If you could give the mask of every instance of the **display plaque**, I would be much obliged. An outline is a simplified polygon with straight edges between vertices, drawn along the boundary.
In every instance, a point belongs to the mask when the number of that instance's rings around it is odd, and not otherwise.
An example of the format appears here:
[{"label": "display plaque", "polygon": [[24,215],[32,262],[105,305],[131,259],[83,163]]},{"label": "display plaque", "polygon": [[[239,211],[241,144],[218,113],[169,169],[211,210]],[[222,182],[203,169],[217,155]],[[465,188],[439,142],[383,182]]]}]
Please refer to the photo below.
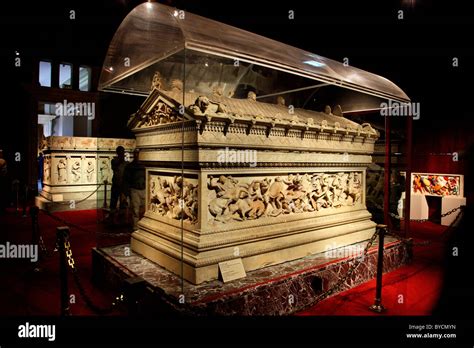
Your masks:
[{"label": "display plaque", "polygon": [[219,269],[221,273],[222,277],[224,283],[238,279],[246,277],[246,273],[243,265],[242,258],[237,258],[239,259],[235,259],[219,263]]}]

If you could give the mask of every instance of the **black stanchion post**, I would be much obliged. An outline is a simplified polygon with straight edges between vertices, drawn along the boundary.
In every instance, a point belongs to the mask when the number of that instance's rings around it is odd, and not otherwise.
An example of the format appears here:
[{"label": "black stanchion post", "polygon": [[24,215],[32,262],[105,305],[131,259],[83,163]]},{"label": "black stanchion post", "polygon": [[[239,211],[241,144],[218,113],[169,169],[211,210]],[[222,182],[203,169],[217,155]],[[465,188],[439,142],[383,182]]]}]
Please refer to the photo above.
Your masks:
[{"label": "black stanchion post", "polygon": [[30,212],[32,227],[32,244],[35,245],[39,245],[39,236],[38,219],[39,209],[37,206],[33,206],[31,207],[30,208]]},{"label": "black stanchion post", "polygon": [[374,304],[368,308],[376,313],[380,313],[386,310],[382,304],[382,286],[383,264],[384,238],[385,233],[388,225],[378,224],[376,228],[378,229],[379,238],[378,251],[377,269],[376,282],[376,292]]},{"label": "black stanchion post", "polygon": [[60,315],[65,316],[69,315],[69,303],[68,288],[67,259],[65,247],[65,242],[66,238],[69,234],[69,227],[65,226],[57,227],[57,237],[59,253],[59,259],[60,281]]},{"label": "black stanchion post", "polygon": [[28,194],[29,189],[27,184],[25,184],[24,197],[23,206],[22,217],[27,217],[27,213],[26,212],[27,210]]},{"label": "black stanchion post", "polygon": [[36,272],[40,272],[41,270],[40,266],[40,262],[43,256],[42,253],[40,241],[39,223],[38,218],[39,220],[39,208],[36,206],[31,206],[29,212],[30,212],[32,227],[32,244],[37,246],[38,250],[38,259],[35,263],[35,266],[34,271]]},{"label": "black stanchion post", "polygon": [[15,194],[15,211],[17,215],[19,211],[20,210],[19,205],[20,205],[19,200],[19,181],[18,179],[14,179],[12,183],[14,192]]},{"label": "black stanchion post", "polygon": [[104,180],[104,197],[103,208],[107,208],[108,207],[107,202],[107,182],[108,184],[107,180]]}]

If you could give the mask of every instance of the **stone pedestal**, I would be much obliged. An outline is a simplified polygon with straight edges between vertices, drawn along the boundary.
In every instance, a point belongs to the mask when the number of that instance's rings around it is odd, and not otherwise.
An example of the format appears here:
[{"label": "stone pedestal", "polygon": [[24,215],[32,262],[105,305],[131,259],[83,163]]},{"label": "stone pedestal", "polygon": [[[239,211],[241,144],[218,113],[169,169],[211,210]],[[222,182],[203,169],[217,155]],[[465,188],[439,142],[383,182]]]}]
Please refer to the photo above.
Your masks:
[{"label": "stone pedestal", "polygon": [[[223,284],[219,279],[196,285],[183,281],[181,277],[148,260],[139,254],[126,252],[131,246],[127,245],[93,249],[93,276],[100,286],[107,285],[115,289],[119,289],[127,278],[140,277],[146,281],[146,290],[136,295],[140,302],[139,314],[151,316],[166,313],[181,313],[187,315],[287,315],[303,310],[311,306],[319,295],[332,287],[346,274],[349,267],[360,258],[360,254],[368,243],[363,242],[315,254],[296,260],[282,263],[248,272],[247,277]],[[384,254],[384,272],[389,272],[411,261],[412,250],[410,244],[403,244],[388,236],[385,241]],[[349,289],[376,277],[377,247],[375,242],[368,254],[359,265],[356,272],[344,282],[340,289],[332,295]]]},{"label": "stone pedestal", "polygon": [[411,219],[420,220],[428,219],[429,213],[429,209],[427,201],[425,195],[417,194],[411,194],[410,216]]}]

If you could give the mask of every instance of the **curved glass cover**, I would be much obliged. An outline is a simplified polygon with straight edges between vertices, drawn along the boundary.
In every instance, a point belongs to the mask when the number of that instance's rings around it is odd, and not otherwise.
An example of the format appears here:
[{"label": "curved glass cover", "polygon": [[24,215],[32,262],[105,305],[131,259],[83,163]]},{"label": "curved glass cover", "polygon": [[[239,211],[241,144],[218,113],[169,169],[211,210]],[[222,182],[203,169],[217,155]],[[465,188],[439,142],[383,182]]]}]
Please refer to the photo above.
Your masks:
[{"label": "curved glass cover", "polygon": [[287,99],[297,99],[301,107],[315,108],[313,104],[337,102],[345,112],[378,109],[382,101],[391,100],[407,103],[410,99],[400,88],[390,81],[382,77],[300,49],[237,28],[154,2],[149,2],[137,6],[124,20],[116,32],[107,52],[99,83],[99,90],[144,95],[148,95],[154,74],[157,70],[165,80],[171,81],[186,72],[185,80],[186,88],[205,94],[212,94],[218,87],[223,95],[236,98],[248,90],[256,91],[258,99],[280,95]]}]

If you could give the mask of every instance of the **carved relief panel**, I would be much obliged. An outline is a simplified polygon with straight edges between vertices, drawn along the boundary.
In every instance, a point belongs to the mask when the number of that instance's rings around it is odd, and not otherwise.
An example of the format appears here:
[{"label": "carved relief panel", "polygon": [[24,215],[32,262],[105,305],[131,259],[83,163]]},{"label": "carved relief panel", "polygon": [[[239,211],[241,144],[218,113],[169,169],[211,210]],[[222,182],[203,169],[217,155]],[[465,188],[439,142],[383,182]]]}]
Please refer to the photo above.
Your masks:
[{"label": "carved relief panel", "polygon": [[193,224],[197,222],[198,218],[198,182],[197,178],[182,176],[178,172],[177,174],[163,173],[153,171],[149,173],[148,179],[147,210],[160,216],[175,220],[183,220]]},{"label": "carved relief panel", "polygon": [[97,176],[98,180],[98,183],[103,183],[106,179],[108,183],[111,183],[113,174],[111,167],[111,161],[113,157],[114,156],[100,156],[98,159],[98,164],[97,162],[98,170]]},{"label": "carved relief panel", "polygon": [[235,177],[228,175],[222,175],[218,177],[209,176],[207,181],[208,203],[208,220],[224,223],[239,221],[260,219],[265,217],[272,218],[282,215],[288,215],[332,209],[359,204],[363,204],[363,172],[350,172],[324,173],[302,173],[274,176],[270,175],[266,176],[252,177],[245,176]]}]

